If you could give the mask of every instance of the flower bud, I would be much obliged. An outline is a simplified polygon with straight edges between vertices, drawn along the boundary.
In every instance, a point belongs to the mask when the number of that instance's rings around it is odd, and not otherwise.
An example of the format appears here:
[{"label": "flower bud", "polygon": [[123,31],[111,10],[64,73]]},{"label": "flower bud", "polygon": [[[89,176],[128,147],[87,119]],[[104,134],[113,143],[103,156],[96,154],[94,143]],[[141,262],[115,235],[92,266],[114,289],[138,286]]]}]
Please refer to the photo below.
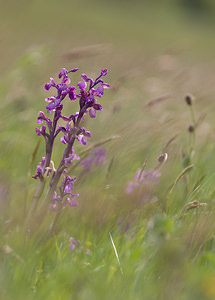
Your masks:
[{"label": "flower bud", "polygon": [[187,104],[187,105],[191,106],[194,100],[194,98],[192,94],[188,94],[186,95],[185,96],[185,101]]},{"label": "flower bud", "polygon": [[167,161],[168,155],[167,153],[162,153],[164,154],[159,155],[158,160],[159,163],[165,163]]},{"label": "flower bud", "polygon": [[190,133],[194,132],[195,128],[191,123],[188,128],[188,130]]}]

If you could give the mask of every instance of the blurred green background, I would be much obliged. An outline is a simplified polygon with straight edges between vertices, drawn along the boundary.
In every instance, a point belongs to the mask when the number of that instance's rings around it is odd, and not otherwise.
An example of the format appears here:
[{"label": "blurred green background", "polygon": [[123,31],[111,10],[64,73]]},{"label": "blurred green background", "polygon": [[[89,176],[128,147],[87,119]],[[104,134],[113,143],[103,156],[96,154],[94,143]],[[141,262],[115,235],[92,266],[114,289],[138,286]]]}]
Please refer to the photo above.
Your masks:
[{"label": "blurred green background", "polygon": [[[13,299],[19,290],[18,300],[28,293],[29,299],[36,299],[23,283],[28,280],[36,291],[38,283],[39,299],[68,299],[71,286],[77,292],[76,299],[97,299],[119,299],[123,290],[125,299],[142,299],[143,281],[147,299],[156,299],[154,290],[161,294],[160,299],[215,299],[214,272],[211,268],[215,264],[213,240],[214,234],[213,218],[205,213],[197,223],[196,215],[191,213],[182,220],[179,216],[185,204],[196,199],[211,204],[209,210],[214,211],[214,157],[215,59],[215,4],[214,0],[118,1],[85,1],[54,0],[16,1],[0,1],[0,143],[0,199],[1,219],[3,226],[3,246],[9,238],[5,231],[12,228],[4,221],[14,215],[22,219],[37,183],[31,177],[44,152],[44,145],[42,139],[35,161],[31,163],[32,154],[39,139],[35,132],[38,111],[45,110],[44,98],[52,95],[43,88],[51,76],[57,79],[57,75],[63,67],[69,69],[78,67],[79,71],[73,75],[73,84],[79,81],[83,72],[95,79],[102,68],[107,68],[109,72],[105,79],[111,86],[102,99],[103,111],[97,114],[96,120],[86,120],[85,128],[92,131],[92,137],[88,142],[89,146],[113,136],[119,137],[106,144],[108,156],[106,164],[93,170],[77,182],[76,189],[80,194],[78,210],[67,212],[60,231],[64,232],[68,241],[69,234],[84,239],[94,240],[90,271],[78,267],[85,258],[81,253],[72,263],[67,253],[66,237],[61,237],[63,241],[54,251],[56,257],[45,248],[44,253],[29,254],[33,248],[23,253],[23,246],[18,237],[12,237],[11,245],[21,257],[26,255],[27,265],[26,270],[18,265],[16,255],[8,262],[3,254],[3,267],[0,277],[5,286],[5,291],[9,290],[10,282],[14,281],[14,292],[4,293],[4,299]],[[156,167],[158,155],[168,152],[168,160],[163,168],[159,188],[150,192],[156,204],[145,211],[138,211],[134,200],[124,194],[128,181],[132,180],[138,168],[148,159],[147,169]],[[187,129],[191,122],[189,109],[184,100],[186,93],[191,93],[195,96],[194,109],[198,126],[196,134],[195,154],[192,158],[195,168],[186,180],[182,181],[176,186],[171,199],[167,199],[167,190],[186,165],[183,155],[190,151],[190,138]],[[109,241],[108,232],[116,230],[117,241],[121,248],[121,256],[124,263],[126,279],[117,272],[117,264],[112,266],[112,249],[108,250]],[[122,216],[129,219],[130,214],[144,216],[137,230],[126,236],[122,235],[116,221]],[[57,146],[53,155],[56,165],[64,148],[62,144]],[[42,269],[44,260],[48,260],[45,274],[40,281],[37,269]],[[73,276],[71,285],[67,285],[63,294],[61,284],[71,275],[71,269]],[[194,189],[205,175],[206,181],[197,192],[193,194]],[[65,107],[68,115],[75,111],[69,102]],[[113,294],[109,291],[104,298],[104,289],[113,287]],[[77,144],[76,152],[81,154],[82,147]],[[103,268],[95,269],[104,262],[108,269]],[[173,278],[168,276],[174,265]],[[132,244],[132,236],[136,236],[136,243]],[[195,229],[198,239],[193,238]],[[80,175],[82,171],[76,170],[76,175]],[[171,288],[165,284],[169,279]],[[201,249],[206,249],[201,257]],[[58,263],[55,269],[55,257]],[[15,274],[9,268],[15,268]],[[86,278],[88,285],[83,284]],[[81,286],[82,294],[78,293]],[[188,282],[183,282],[185,276]],[[160,278],[156,277],[158,271]]]}]

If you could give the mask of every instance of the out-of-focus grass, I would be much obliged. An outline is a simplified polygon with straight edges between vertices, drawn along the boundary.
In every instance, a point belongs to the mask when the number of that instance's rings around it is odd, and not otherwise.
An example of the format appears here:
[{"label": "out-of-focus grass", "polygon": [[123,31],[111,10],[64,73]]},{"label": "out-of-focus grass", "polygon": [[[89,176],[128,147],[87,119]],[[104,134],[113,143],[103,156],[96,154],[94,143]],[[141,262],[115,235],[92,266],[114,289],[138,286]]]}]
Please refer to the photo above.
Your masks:
[{"label": "out-of-focus grass", "polygon": [[[93,1],[45,1],[21,1],[12,3],[7,2],[1,3],[0,20],[1,63],[2,69],[0,87],[1,132],[0,189],[1,231],[0,269],[1,299],[155,299],[215,299],[214,246],[214,168],[213,164],[214,148],[214,65],[213,58],[215,45],[213,37],[214,33],[213,10],[191,14],[176,2],[152,3],[111,1],[106,5]],[[35,161],[29,171],[31,156],[39,139],[35,133],[37,112],[45,107],[44,99],[48,95],[42,88],[52,75],[55,79],[61,67],[80,67],[80,73],[73,76],[75,83],[83,71],[94,78],[101,68],[107,67],[109,71],[106,81],[111,83],[112,89],[106,92],[102,101],[104,109],[95,120],[87,120],[85,126],[94,134],[88,142],[89,146],[111,136],[119,136],[105,145],[108,155],[106,165],[96,167],[78,181],[74,190],[80,193],[79,207],[66,211],[57,228],[59,235],[46,243],[23,232],[20,224],[37,183],[31,177],[39,160],[44,153],[44,146],[42,141]],[[149,201],[144,205],[140,205],[137,194],[130,196],[125,193],[126,184],[133,179],[137,169],[147,160],[147,169],[156,167],[158,155],[168,152],[168,160],[161,170],[160,185],[148,188]],[[196,133],[196,143],[191,161],[194,167],[173,186],[178,176],[187,165],[183,163],[182,154],[190,151],[190,134],[187,129],[191,121],[189,109],[183,99],[187,92],[193,93],[196,99],[193,104],[198,125]],[[72,253],[68,249],[70,235],[82,243]],[[122,273],[118,265],[108,232],[111,232],[119,257]],[[57,162],[64,146],[58,145],[53,156]],[[46,225],[54,219],[50,213]],[[74,175],[79,175],[82,171],[77,168]],[[71,113],[71,106],[67,104],[66,109]],[[76,151],[80,154],[82,147],[78,146]],[[164,94],[163,100],[155,100]],[[108,172],[111,159],[113,165]],[[208,1],[212,8],[214,4]],[[89,254],[84,253],[89,248]]]}]

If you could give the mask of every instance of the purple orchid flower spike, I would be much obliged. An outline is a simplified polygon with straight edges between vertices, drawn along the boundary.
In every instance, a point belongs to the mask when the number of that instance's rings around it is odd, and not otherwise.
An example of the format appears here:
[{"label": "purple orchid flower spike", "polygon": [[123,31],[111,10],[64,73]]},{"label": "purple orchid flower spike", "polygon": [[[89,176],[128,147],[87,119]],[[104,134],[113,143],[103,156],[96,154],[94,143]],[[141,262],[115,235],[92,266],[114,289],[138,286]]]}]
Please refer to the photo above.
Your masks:
[{"label": "purple orchid flower spike", "polygon": [[[74,145],[75,141],[79,141],[83,145],[87,145],[87,139],[91,138],[91,133],[80,124],[84,122],[85,116],[89,115],[91,118],[95,118],[97,112],[102,110],[102,105],[96,102],[104,95],[104,89],[111,87],[101,79],[107,75],[107,69],[102,69],[98,77],[94,80],[90,78],[84,73],[81,76],[81,81],[76,84],[72,84],[71,77],[72,73],[77,72],[79,68],[74,68],[69,71],[64,67],[58,75],[59,82],[51,77],[49,82],[45,84],[45,91],[54,90],[55,94],[50,96],[45,99],[47,113],[53,117],[47,117],[43,111],[39,111],[37,123],[42,124],[40,128],[36,128],[36,135],[44,137],[46,148],[46,153],[37,167],[36,174],[32,177],[39,180],[38,187],[32,201],[27,218],[27,223],[31,218],[32,214],[38,210],[38,203],[42,197],[46,181],[44,177],[49,178],[49,184],[48,191],[45,198],[42,203],[38,212],[38,218],[43,219],[48,207],[57,212],[51,231],[55,226],[56,222],[61,212],[66,206],[77,207],[78,203],[77,198],[79,194],[73,192],[76,177],[69,177],[68,170],[81,158],[74,152]],[[58,139],[64,144],[65,149],[57,169],[54,168],[54,164],[51,160],[56,139],[60,135],[62,136]],[[68,100],[72,103],[79,101],[79,111],[71,113],[68,116],[63,114],[64,103]],[[59,187],[60,180],[62,182]],[[97,159],[95,155],[94,160]]]}]

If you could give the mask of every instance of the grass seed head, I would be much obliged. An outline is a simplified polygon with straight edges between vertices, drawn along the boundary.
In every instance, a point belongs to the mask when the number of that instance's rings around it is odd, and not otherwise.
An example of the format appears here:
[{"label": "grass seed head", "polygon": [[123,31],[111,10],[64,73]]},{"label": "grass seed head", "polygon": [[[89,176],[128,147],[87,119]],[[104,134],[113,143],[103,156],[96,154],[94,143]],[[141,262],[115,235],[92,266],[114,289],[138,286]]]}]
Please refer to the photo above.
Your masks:
[{"label": "grass seed head", "polygon": [[191,106],[194,100],[194,96],[191,94],[186,94],[185,97],[185,101],[187,104],[187,105]]}]

